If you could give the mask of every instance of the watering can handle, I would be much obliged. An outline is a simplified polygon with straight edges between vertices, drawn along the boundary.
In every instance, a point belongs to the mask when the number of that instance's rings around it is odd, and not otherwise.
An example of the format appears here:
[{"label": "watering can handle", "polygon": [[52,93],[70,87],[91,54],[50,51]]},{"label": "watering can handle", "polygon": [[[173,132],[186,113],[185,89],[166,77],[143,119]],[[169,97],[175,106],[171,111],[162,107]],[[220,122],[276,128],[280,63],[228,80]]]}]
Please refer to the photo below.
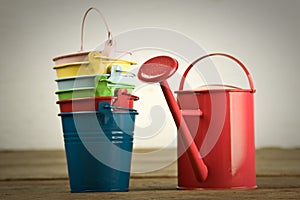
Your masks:
[{"label": "watering can handle", "polygon": [[104,16],[100,10],[96,8],[92,7],[90,7],[85,13],[83,18],[81,30],[81,41],[80,52],[83,51],[84,48],[83,45],[84,42],[83,41],[84,30],[85,20],[87,16],[87,15],[91,10],[95,10],[101,17],[105,25],[108,35],[108,40],[107,40],[110,45],[112,44],[112,35],[110,31],[106,20]]},{"label": "watering can handle", "polygon": [[246,74],[248,79],[250,88],[252,93],[255,93],[256,89],[255,90],[254,85],[251,76],[249,72],[243,63],[236,58],[228,54],[222,53],[212,53],[203,56],[197,59],[193,62],[190,65],[185,71],[181,79],[179,87],[179,90],[183,90],[184,83],[187,75],[191,68],[198,62],[208,57],[215,56],[224,56],[231,59],[232,60],[239,64]]}]

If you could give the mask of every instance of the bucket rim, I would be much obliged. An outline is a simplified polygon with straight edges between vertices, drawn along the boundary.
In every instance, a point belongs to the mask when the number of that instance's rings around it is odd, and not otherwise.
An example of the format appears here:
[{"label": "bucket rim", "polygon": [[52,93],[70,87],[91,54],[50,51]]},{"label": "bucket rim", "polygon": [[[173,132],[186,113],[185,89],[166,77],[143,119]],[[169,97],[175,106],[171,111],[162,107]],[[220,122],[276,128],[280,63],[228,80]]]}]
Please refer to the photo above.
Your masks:
[{"label": "bucket rim", "polygon": [[85,101],[95,101],[96,103],[96,100],[114,100],[112,99],[116,98],[116,96],[99,96],[95,97],[90,97],[78,98],[70,99],[60,100],[55,103],[60,104],[78,101],[78,102]]},{"label": "bucket rim", "polygon": [[[58,116],[76,115],[92,114],[103,114],[103,112],[99,111],[78,111],[76,112],[64,112],[58,113]],[[126,111],[128,112],[120,111],[112,111],[112,114],[132,114],[137,115],[140,114],[136,111]]]},{"label": "bucket rim", "polygon": [[[118,63],[116,64],[120,63],[133,65],[137,65],[137,62],[131,60],[127,60],[118,58],[109,57],[105,56],[101,56],[102,60],[103,58],[102,62],[107,63],[111,63],[113,64]],[[53,60],[54,62],[60,59],[67,58],[69,57],[81,55],[88,54],[94,51],[87,51],[85,52],[80,52],[68,54],[60,56],[53,58]],[[83,63],[83,64],[87,63],[88,65],[89,61],[88,60],[86,61],[78,62],[64,63],[57,65],[56,65],[53,67],[54,69],[62,67],[65,67],[71,65],[75,63],[80,64],[78,63]]]},{"label": "bucket rim", "polygon": [[55,79],[56,82],[67,80],[76,79],[81,79],[100,76],[107,76],[107,77],[111,75],[109,74],[90,74],[92,75],[88,75],[72,76],[66,77]]},{"label": "bucket rim", "polygon": [[59,90],[54,93],[57,94],[69,92],[80,91],[91,90],[95,90],[95,87],[84,87],[80,88],[74,88],[66,90]]},{"label": "bucket rim", "polygon": [[76,62],[66,63],[58,65],[56,65],[52,68],[55,69],[63,68],[67,67],[74,66],[89,65],[91,63],[88,61],[84,61],[82,62]]},{"label": "bucket rim", "polygon": [[82,51],[78,52],[75,52],[67,54],[57,56],[52,59],[54,62],[60,59],[66,58],[74,56],[87,54],[91,52],[92,51]]}]

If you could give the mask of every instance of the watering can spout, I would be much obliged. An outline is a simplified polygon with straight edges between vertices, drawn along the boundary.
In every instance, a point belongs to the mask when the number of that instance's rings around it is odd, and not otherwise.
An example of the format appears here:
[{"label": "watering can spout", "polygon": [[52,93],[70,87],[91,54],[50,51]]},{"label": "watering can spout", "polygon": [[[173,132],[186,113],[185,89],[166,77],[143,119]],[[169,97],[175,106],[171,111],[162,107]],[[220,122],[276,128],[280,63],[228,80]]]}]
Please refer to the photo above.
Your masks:
[{"label": "watering can spout", "polygon": [[192,137],[189,132],[188,128],[183,118],[181,120],[175,120],[176,125],[179,127],[180,127],[179,134],[182,138],[183,146],[188,147],[187,149],[186,149],[189,160],[193,169],[194,174],[196,178],[199,182],[205,182],[208,176],[208,169],[202,158],[196,145]]},{"label": "watering can spout", "polygon": [[167,99],[168,99],[167,103],[168,105],[171,109],[170,110],[174,119],[176,125],[179,130],[178,133],[178,137],[181,137],[184,144],[182,145],[187,148],[186,149],[188,156],[190,162],[196,177],[199,182],[203,182],[207,179],[208,173],[208,169],[206,165],[201,157],[198,149],[196,145],[192,136],[191,135],[187,125],[182,115],[178,105],[173,95],[167,82],[163,80],[160,84],[163,92],[166,98]]},{"label": "watering can spout", "polygon": [[[208,169],[207,167],[200,156],[198,155],[198,158],[195,163],[192,164],[192,165],[194,169],[195,176],[199,182],[203,182],[206,181],[206,180],[208,176]],[[197,156],[195,156],[194,159],[197,158]],[[193,158],[189,160],[192,161],[193,159]]]},{"label": "watering can spout", "polygon": [[182,137],[183,145],[185,147],[195,175],[198,181],[203,182],[205,181],[208,175],[208,170],[201,157],[198,149],[191,135],[176,101],[166,79],[167,79],[175,73],[178,67],[178,61],[168,56],[159,56],[151,59],[145,62],[140,68],[138,74],[139,79],[145,82],[159,82],[164,95],[166,99],[171,112],[178,130],[178,137]]},{"label": "watering can spout", "polygon": [[206,165],[204,164],[202,168],[200,173],[198,174],[197,175],[197,180],[201,182],[207,181],[206,180],[208,176],[208,169]]}]

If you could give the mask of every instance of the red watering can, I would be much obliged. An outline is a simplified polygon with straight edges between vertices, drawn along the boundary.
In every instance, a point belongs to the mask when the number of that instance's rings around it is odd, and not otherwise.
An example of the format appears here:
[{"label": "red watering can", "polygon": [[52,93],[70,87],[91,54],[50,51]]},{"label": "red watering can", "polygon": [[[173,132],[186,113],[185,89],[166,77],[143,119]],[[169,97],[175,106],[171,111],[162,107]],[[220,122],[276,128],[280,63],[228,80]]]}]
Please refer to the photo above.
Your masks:
[{"label": "red watering can", "polygon": [[[182,146],[181,137],[178,138],[178,188],[185,189],[220,189],[243,188],[256,188],[255,155],[254,132],[254,95],[255,91],[252,79],[249,72],[242,62],[230,55],[222,53],[212,53],[204,56],[194,61],[186,70],[182,77],[177,95],[177,100],[181,110],[186,112],[196,110],[202,110],[202,116],[188,115],[183,116],[193,138],[202,159],[208,169],[208,175],[205,181],[200,181],[195,178],[195,172],[189,161],[187,153],[184,146]],[[243,89],[232,86],[219,84],[215,85],[208,85],[195,90],[183,90],[184,83],[187,75],[192,67],[198,62],[210,56],[221,56],[226,57],[236,62],[243,70],[246,74],[249,82],[250,89]]]},{"label": "red watering can", "polygon": [[[178,128],[178,188],[183,189],[210,189],[251,188],[256,188],[255,163],[254,130],[253,95],[255,91],[251,77],[245,66],[237,59],[227,54],[217,53],[213,54],[209,54],[198,59],[189,66],[182,77],[177,95],[178,105],[173,95],[166,80],[177,71],[178,64],[176,60],[167,56],[160,56],[150,59],[141,66],[138,75],[139,79],[146,82],[159,82],[167,101],[175,122]],[[224,85],[215,85],[219,88],[211,89],[192,90],[186,91],[182,90],[186,76],[192,67],[201,60],[208,56],[224,56],[233,60],[239,64],[247,75],[251,89],[243,89],[232,86]]]}]

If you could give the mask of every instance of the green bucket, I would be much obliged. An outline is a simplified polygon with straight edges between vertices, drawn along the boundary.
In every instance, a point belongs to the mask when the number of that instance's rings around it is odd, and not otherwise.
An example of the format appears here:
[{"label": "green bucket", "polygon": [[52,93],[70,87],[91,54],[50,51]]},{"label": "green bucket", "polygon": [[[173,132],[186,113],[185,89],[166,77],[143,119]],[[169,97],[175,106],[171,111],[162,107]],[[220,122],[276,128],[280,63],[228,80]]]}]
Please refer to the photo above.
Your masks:
[{"label": "green bucket", "polygon": [[95,97],[95,88],[93,87],[88,87],[86,88],[75,88],[67,90],[60,90],[55,93],[58,95],[58,100],[64,100],[77,98],[94,97]]},{"label": "green bucket", "polygon": [[133,91],[135,86],[130,84],[115,82],[114,82],[110,80],[105,76],[96,76],[95,79],[95,85],[96,86],[92,87],[72,88],[67,90],[60,90],[55,93],[58,95],[58,100],[63,100],[79,98],[93,97],[106,96],[116,96],[118,90],[121,89],[127,89],[128,94],[132,94]]}]

